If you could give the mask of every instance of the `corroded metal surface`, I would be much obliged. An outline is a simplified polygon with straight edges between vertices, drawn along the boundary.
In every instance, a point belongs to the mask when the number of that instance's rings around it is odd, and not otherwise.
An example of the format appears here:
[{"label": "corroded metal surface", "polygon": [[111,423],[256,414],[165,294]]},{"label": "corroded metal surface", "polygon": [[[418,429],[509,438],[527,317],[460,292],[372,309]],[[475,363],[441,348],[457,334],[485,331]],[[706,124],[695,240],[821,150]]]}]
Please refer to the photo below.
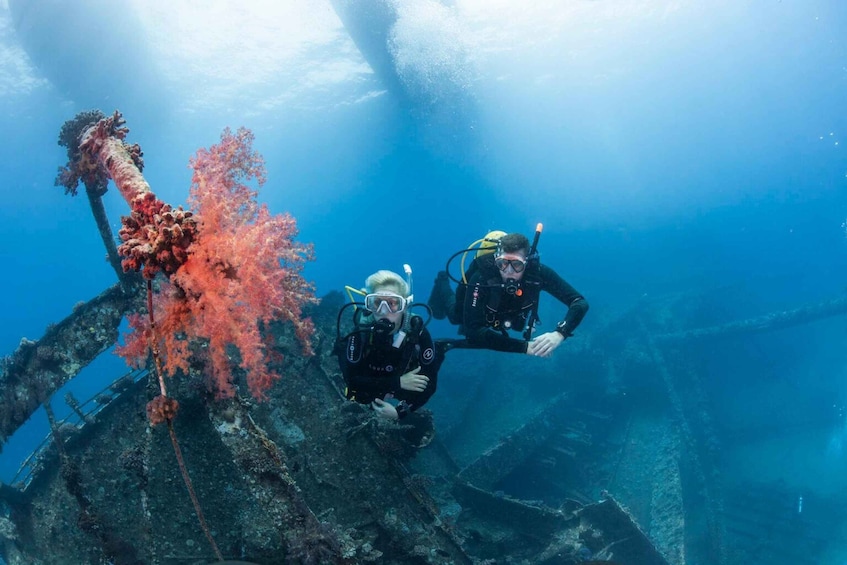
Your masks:
[{"label": "corroded metal surface", "polygon": [[501,480],[527,459],[540,446],[547,442],[550,437],[564,426],[564,415],[568,413],[565,408],[568,398],[566,394],[561,394],[555,398],[536,415],[461,471],[460,477],[477,487],[490,490]]},{"label": "corroded metal surface", "polygon": [[[280,370],[283,378],[264,404],[240,400],[214,401],[204,393],[200,372],[172,380],[172,392],[182,403],[175,425],[186,462],[213,536],[225,558],[265,563],[502,563],[576,563],[587,557],[613,560],[625,550],[652,557],[649,543],[636,549],[631,540],[647,540],[627,513],[606,514],[607,501],[587,505],[572,503],[557,509],[518,500],[478,488],[455,476],[455,464],[436,439],[421,451],[420,426],[432,425],[425,413],[412,426],[377,420],[371,411],[340,398],[341,381],[331,352],[330,321],[334,316],[329,306],[313,313],[319,329],[315,358],[298,357],[292,330],[284,324],[273,328],[277,348],[285,354]],[[24,493],[3,497],[10,519],[0,526],[0,550],[8,563],[38,563],[103,562],[110,548],[125,547],[124,560],[113,558],[115,563],[204,563],[214,558],[194,515],[164,426],[150,428],[143,408],[152,391],[139,382],[94,415],[94,420],[66,439],[64,465],[48,450],[41,472]],[[424,471],[427,458],[441,460]],[[76,482],[66,479],[72,465]]]},{"label": "corroded metal surface", "polygon": [[662,333],[655,336],[655,340],[660,343],[669,342],[679,342],[684,340],[714,337],[730,337],[735,335],[778,330],[806,324],[830,317],[847,314],[847,298],[843,296],[820,302],[806,305],[794,309],[774,312],[742,320],[735,320],[719,325],[667,333]]},{"label": "corroded metal surface", "polygon": [[88,302],[78,305],[72,314],[60,322],[49,327],[43,337],[35,341],[24,338],[18,348],[10,357],[3,359],[0,375],[0,445],[31,416],[34,411],[57,390],[75,376],[101,353],[117,342],[119,324],[123,318],[133,307],[133,297],[139,293],[126,293],[120,284],[116,284]]}]

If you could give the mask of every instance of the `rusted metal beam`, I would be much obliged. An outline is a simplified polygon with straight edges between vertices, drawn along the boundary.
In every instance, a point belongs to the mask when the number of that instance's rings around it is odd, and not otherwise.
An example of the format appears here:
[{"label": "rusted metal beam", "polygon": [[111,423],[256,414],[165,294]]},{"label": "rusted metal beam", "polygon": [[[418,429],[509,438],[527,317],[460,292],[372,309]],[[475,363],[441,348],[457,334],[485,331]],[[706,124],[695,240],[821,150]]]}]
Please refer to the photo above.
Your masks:
[{"label": "rusted metal beam", "polygon": [[95,298],[76,307],[73,313],[57,324],[48,327],[43,337],[35,341],[23,338],[16,352],[0,361],[0,446],[53,394],[99,355],[114,344],[118,338],[118,328],[125,314],[133,308],[133,299],[141,294],[137,292],[126,293],[118,282]]},{"label": "rusted metal beam", "polygon": [[537,448],[543,444],[564,425],[562,415],[568,412],[564,408],[568,400],[567,395],[562,394],[555,398],[538,414],[501,441],[498,445],[487,451],[459,473],[459,477],[479,488],[490,490],[502,479],[527,459]]},{"label": "rusted metal beam", "polygon": [[789,310],[775,312],[765,315],[708,327],[654,335],[654,339],[660,343],[714,337],[719,337],[776,330],[811,323],[829,317],[847,314],[847,297],[841,297]]}]

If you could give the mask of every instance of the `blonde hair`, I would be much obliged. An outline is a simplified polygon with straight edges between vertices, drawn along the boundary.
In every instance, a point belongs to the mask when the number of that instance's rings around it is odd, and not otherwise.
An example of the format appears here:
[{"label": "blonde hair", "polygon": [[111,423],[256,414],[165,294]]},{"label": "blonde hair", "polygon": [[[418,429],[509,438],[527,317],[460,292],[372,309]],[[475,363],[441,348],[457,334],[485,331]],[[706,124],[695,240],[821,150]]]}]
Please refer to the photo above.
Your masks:
[{"label": "blonde hair", "polygon": [[398,274],[392,271],[386,270],[379,270],[367,278],[365,282],[367,292],[371,293],[385,289],[390,290],[404,297],[408,297],[409,293],[409,287],[406,281]]}]

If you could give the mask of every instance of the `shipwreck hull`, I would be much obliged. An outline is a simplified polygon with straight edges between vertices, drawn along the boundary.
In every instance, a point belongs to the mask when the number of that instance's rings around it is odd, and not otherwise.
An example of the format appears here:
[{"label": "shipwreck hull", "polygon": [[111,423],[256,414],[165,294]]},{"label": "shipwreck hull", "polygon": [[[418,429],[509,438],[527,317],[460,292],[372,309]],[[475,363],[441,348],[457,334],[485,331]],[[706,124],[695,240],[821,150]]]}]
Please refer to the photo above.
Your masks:
[{"label": "shipwreck hull", "polygon": [[[649,565],[667,563],[628,512],[610,496],[590,504],[574,501],[555,507],[539,502],[527,502],[491,488],[502,481],[497,472],[479,473],[493,457],[483,453],[475,464],[460,466],[436,435],[427,447],[416,449],[422,438],[414,428],[376,420],[371,412],[342,398],[337,363],[331,353],[334,307],[328,299],[326,308],[314,312],[319,329],[315,357],[299,357],[295,339],[286,326],[275,327],[278,349],[286,356],[280,371],[283,376],[265,403],[208,399],[200,374],[172,380],[172,393],[181,403],[175,426],[185,461],[211,533],[224,557],[262,563],[576,563],[588,557]],[[0,550],[8,563],[145,563],[214,563],[215,555],[198,524],[165,427],[149,427],[144,406],[153,393],[147,378],[136,377],[83,424],[67,422],[60,429],[65,458],[60,458],[54,444],[48,444],[32,466],[32,476],[24,483],[4,487],[6,513]],[[513,476],[526,456],[520,455],[502,476]],[[508,448],[499,449],[499,456],[509,460]],[[419,417],[425,428],[430,415]]]}]

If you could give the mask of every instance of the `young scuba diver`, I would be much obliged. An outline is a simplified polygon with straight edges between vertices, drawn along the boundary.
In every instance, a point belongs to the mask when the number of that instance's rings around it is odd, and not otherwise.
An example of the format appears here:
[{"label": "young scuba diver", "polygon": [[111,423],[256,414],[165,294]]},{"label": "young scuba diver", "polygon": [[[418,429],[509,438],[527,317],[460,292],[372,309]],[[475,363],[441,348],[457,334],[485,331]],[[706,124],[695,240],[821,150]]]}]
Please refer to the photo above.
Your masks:
[{"label": "young scuba diver", "polygon": [[[455,293],[450,287],[448,271],[439,272],[429,302],[435,319],[448,318],[451,323],[460,325],[459,332],[467,337],[465,342],[453,342],[454,347],[486,348],[499,351],[525,353],[548,358],[564,340],[571,336],[589,309],[586,299],[552,269],[540,263],[536,248],[542,227],[539,223],[532,246],[524,235],[517,233],[491,232],[482,240],[479,248],[463,250],[454,255],[476,251],[477,255],[467,272],[463,272]],[[547,292],[568,307],[567,314],[554,330],[533,338],[532,333],[538,320],[537,311],[541,291]],[[509,330],[524,332],[522,340],[507,334]]]},{"label": "young scuba diver", "polygon": [[346,397],[362,404],[369,404],[381,416],[392,419],[401,419],[423,406],[436,391],[438,371],[443,360],[443,349],[436,347],[421,317],[410,312],[412,301],[410,285],[399,274],[381,269],[366,279],[367,294],[364,301],[364,310],[356,313],[356,329],[342,340],[343,349],[338,350],[339,363],[347,388]]}]

